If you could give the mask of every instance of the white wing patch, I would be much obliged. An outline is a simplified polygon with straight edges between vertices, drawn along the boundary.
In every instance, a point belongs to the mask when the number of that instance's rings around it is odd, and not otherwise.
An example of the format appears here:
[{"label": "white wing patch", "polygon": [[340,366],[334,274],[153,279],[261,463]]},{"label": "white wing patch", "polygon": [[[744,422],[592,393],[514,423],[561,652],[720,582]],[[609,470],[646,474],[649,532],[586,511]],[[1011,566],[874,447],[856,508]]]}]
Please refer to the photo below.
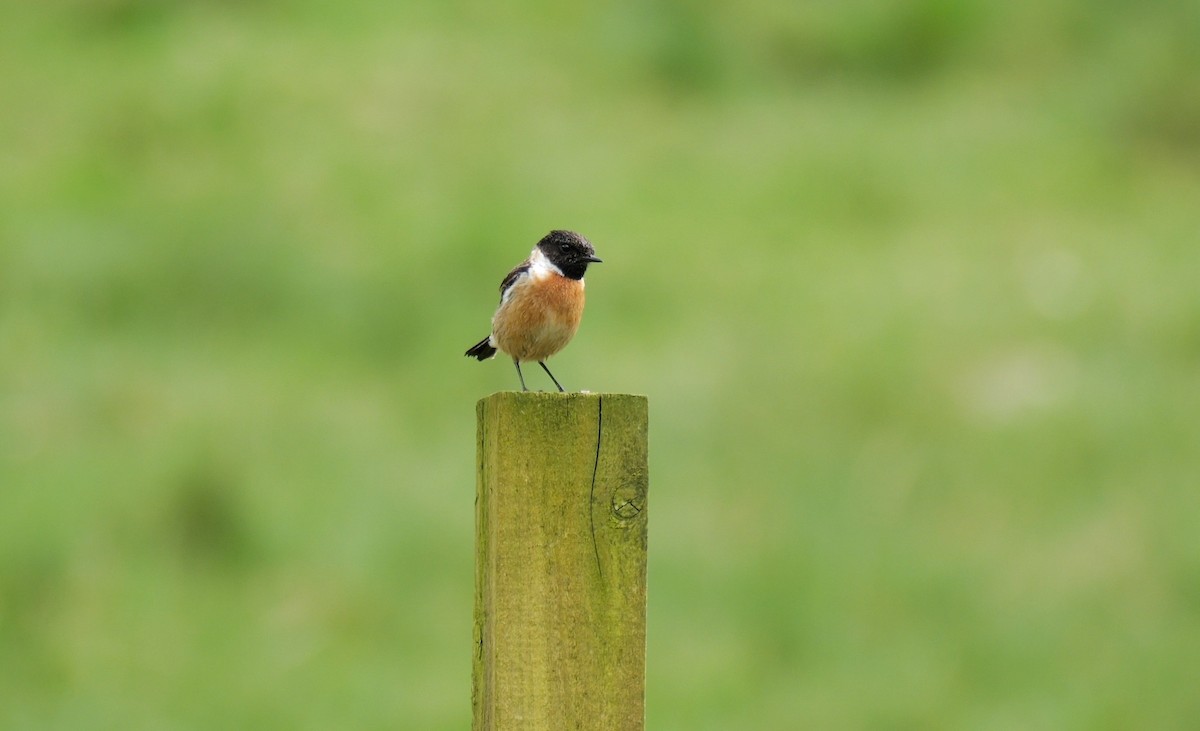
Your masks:
[{"label": "white wing patch", "polygon": [[501,307],[508,303],[514,291],[519,287],[525,284],[530,278],[530,272],[527,270],[519,273],[513,281],[502,292],[500,305]]}]

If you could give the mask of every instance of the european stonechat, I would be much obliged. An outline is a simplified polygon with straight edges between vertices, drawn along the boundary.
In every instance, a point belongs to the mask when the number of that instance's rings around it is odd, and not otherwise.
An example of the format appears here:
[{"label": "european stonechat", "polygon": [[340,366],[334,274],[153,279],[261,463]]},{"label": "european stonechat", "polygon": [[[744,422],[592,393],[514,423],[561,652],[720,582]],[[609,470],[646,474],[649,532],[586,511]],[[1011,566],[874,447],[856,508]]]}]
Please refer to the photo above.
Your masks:
[{"label": "european stonechat", "polygon": [[555,229],[540,240],[526,260],[509,272],[500,285],[500,303],[493,317],[491,334],[464,353],[481,361],[491,358],[499,350],[513,358],[523,391],[527,391],[520,366],[521,362],[537,361],[562,393],[563,388],[543,361],[563,349],[575,334],[581,321],[585,300],[583,279],[589,264],[601,262],[590,243],[578,233]]}]

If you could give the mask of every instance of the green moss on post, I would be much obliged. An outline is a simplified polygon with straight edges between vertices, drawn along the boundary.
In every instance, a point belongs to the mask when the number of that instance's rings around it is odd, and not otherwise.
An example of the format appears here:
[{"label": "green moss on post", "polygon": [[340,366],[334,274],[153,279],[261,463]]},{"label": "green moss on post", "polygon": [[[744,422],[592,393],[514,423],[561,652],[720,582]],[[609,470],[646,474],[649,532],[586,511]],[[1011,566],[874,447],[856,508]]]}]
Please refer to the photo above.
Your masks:
[{"label": "green moss on post", "polygon": [[579,394],[502,392],[479,400],[476,520],[475,656],[473,685],[474,731],[560,731],[567,729],[606,731],[642,731],[644,724],[647,450],[647,398],[623,394]]}]

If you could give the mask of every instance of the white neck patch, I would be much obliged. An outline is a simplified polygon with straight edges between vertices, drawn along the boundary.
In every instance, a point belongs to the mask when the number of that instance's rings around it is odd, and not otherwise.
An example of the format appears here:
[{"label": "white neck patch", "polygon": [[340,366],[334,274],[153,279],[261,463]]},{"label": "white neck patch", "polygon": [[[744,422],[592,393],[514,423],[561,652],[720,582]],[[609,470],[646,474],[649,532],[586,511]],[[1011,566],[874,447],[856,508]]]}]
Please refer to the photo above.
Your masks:
[{"label": "white neck patch", "polygon": [[563,276],[563,272],[544,255],[540,248],[535,247],[530,256],[530,268],[529,273],[532,278],[536,280],[540,280],[552,275]]}]

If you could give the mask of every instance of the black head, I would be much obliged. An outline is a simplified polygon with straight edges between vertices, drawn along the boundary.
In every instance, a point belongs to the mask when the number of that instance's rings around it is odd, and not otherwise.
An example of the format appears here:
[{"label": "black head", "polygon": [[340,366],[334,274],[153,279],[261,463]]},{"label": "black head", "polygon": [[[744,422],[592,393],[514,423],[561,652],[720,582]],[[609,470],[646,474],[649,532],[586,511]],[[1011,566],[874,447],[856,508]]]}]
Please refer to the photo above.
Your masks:
[{"label": "black head", "polygon": [[597,257],[591,244],[581,235],[570,231],[554,230],[539,241],[537,247],[547,259],[561,270],[564,275],[572,279],[582,279],[589,264],[603,261]]}]

